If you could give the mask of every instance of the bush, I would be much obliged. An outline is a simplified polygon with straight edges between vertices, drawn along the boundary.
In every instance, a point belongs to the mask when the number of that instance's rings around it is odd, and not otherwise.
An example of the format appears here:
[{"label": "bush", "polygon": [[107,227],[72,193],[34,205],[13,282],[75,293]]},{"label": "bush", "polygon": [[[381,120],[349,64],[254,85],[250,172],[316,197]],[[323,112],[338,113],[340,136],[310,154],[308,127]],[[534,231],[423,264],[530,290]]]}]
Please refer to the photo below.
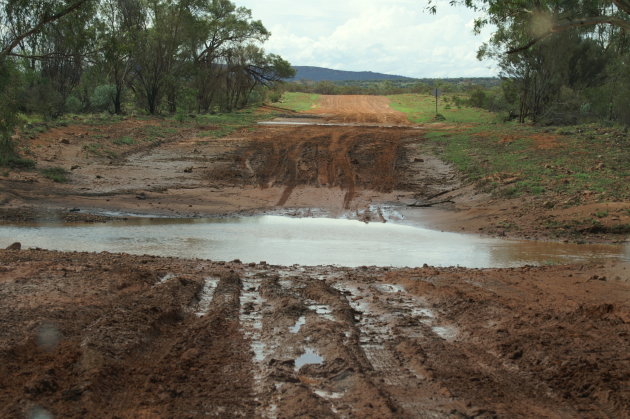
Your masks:
[{"label": "bush", "polygon": [[65,183],[69,181],[68,176],[67,178],[68,173],[65,169],[57,167],[52,167],[54,168],[50,168],[42,169],[40,172],[43,176],[54,181],[58,183]]},{"label": "bush", "polygon": [[81,101],[75,96],[69,96],[66,100],[65,104],[65,108],[67,112],[74,113],[78,113],[83,109],[83,105]]},{"label": "bush", "polygon": [[110,109],[113,104],[115,98],[116,92],[116,87],[113,85],[107,84],[109,85],[101,85],[96,87],[90,99],[91,104],[94,110],[101,111],[106,111]]},{"label": "bush", "polygon": [[271,103],[279,103],[283,95],[283,92],[279,90],[270,90],[268,94],[268,98]]}]

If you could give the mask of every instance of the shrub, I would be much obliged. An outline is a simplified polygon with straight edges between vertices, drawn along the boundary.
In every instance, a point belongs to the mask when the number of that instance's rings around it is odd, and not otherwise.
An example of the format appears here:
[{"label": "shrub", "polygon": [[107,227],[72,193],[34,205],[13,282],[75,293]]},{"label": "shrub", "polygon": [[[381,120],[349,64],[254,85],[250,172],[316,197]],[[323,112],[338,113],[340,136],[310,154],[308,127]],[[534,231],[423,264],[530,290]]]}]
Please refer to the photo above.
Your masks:
[{"label": "shrub", "polygon": [[78,113],[83,109],[83,105],[80,99],[79,99],[75,96],[69,96],[66,100],[65,104],[65,108],[67,112],[74,113]]},{"label": "shrub", "polygon": [[65,183],[69,181],[68,176],[67,178],[68,173],[65,169],[56,167],[49,168],[43,169],[39,172],[45,177],[59,183]]},{"label": "shrub", "polygon": [[112,105],[115,98],[116,93],[116,89],[114,85],[107,84],[109,85],[101,85],[96,87],[90,99],[91,104],[94,109],[100,111],[104,111],[109,110]]}]

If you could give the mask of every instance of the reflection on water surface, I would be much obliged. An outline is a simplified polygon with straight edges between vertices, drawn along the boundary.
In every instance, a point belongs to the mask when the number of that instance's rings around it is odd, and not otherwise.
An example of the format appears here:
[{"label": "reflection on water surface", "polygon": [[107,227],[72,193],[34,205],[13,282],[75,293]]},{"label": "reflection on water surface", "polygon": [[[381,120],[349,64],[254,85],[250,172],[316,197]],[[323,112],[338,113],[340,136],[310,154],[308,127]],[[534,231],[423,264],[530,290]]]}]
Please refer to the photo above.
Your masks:
[{"label": "reflection on water surface", "polygon": [[583,245],[559,243],[504,240],[457,233],[441,232],[420,227],[393,223],[365,223],[355,220],[323,218],[299,218],[266,215],[250,217],[205,219],[147,219],[137,218],[105,224],[60,226],[0,226],[0,247],[5,247],[18,240],[24,246],[66,251],[114,252],[218,260],[239,259],[244,262],[265,261],[272,264],[287,265],[297,264],[308,265],[331,264],[345,266],[421,266],[426,263],[433,266],[496,267],[510,267],[523,265],[599,261],[609,259],[630,260],[630,245]]}]

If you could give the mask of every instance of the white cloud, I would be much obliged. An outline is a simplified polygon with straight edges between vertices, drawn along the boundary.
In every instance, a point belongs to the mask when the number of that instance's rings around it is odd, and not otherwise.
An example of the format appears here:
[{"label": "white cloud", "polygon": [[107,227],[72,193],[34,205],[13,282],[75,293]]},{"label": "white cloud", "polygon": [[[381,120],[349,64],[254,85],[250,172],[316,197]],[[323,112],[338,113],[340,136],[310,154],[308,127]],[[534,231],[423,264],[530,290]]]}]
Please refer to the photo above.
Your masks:
[{"label": "white cloud", "polygon": [[365,70],[419,77],[432,77],[485,76],[497,74],[494,63],[480,62],[476,59],[476,52],[482,42],[488,39],[490,31],[486,30],[478,37],[471,32],[475,15],[468,9],[442,4],[435,16],[423,12],[423,0],[292,0],[235,0],[236,4],[252,9],[255,18],[261,20],[273,34],[265,46],[267,50],[281,55],[295,65],[309,65],[356,71]]}]

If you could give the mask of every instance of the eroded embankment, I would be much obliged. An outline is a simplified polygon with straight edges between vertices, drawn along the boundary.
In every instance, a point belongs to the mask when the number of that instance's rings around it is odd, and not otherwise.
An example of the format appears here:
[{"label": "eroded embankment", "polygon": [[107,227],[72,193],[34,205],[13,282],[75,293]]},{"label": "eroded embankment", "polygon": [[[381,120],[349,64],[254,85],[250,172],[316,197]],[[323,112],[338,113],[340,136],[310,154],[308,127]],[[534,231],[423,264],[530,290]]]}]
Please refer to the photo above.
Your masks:
[{"label": "eroded embankment", "polygon": [[20,416],[44,409],[58,417],[208,416],[286,417],[299,415],[330,416],[413,417],[478,416],[623,417],[628,415],[630,316],[629,266],[620,264],[605,266],[565,266],[495,270],[439,269],[428,267],[414,269],[306,267],[285,268],[264,264],[217,263],[139,256],[31,251],[0,251],[0,320],[0,416]]}]

